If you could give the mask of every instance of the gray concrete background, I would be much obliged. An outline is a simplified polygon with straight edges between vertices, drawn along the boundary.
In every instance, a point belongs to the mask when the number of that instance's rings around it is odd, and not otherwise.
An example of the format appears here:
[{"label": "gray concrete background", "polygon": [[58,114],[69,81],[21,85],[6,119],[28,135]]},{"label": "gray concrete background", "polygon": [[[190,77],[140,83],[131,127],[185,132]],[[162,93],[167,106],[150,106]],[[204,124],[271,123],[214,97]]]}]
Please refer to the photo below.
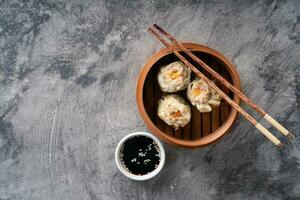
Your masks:
[{"label": "gray concrete background", "polygon": [[[205,1],[108,1],[31,1],[20,1],[0,0],[0,199],[35,199],[39,200],[54,199],[138,199],[202,199],[260,199],[285,200],[300,199],[300,141],[299,137],[300,71],[300,0],[283,1],[269,0],[248,1],[243,0]],[[152,180],[145,182],[135,182],[127,179],[118,171],[114,162],[114,150],[119,140],[129,132],[147,130],[138,113],[135,100],[135,89],[138,73],[148,57],[163,46],[146,32],[147,27],[156,22],[180,40],[205,44],[223,53],[235,64],[241,77],[243,89],[246,94],[297,135],[291,144],[272,128],[286,146],[280,151],[267,140],[244,119],[239,118],[231,132],[219,142],[203,149],[191,150],[165,145],[167,156],[166,164],[161,174]]]}]

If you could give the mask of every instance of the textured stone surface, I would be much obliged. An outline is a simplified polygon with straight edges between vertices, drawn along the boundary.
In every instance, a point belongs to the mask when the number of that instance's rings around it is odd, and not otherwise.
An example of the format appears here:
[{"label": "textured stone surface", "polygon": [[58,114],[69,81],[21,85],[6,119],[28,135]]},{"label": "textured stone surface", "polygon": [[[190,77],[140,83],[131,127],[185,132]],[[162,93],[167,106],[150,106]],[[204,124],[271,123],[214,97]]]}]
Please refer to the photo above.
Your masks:
[{"label": "textured stone surface", "polygon": [[[267,199],[300,199],[300,141],[299,137],[300,71],[300,0],[283,1],[269,0],[250,1],[242,0],[208,1],[115,1],[71,1],[20,1],[0,0],[0,199],[58,199],[138,199]],[[138,113],[135,101],[135,89],[138,73],[147,58],[163,47],[145,31],[151,23],[157,23],[181,40],[205,44],[221,52],[234,62],[240,74],[244,92],[273,116],[295,133],[296,137],[291,143],[280,136],[286,147],[280,151],[268,141],[244,119],[239,118],[233,129],[220,142],[202,149],[191,150],[165,145],[167,156],[166,164],[161,174],[152,180],[145,182],[136,182],[126,179],[117,169],[114,162],[114,150],[119,140],[128,133],[147,129]]]}]

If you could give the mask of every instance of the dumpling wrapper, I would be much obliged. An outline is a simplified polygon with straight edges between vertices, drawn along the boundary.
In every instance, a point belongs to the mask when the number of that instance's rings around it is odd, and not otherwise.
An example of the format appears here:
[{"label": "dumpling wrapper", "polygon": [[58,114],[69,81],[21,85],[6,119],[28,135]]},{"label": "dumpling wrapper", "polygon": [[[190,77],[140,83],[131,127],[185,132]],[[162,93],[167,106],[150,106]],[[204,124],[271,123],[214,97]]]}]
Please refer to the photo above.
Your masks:
[{"label": "dumpling wrapper", "polygon": [[188,86],[190,82],[190,78],[191,70],[187,67],[180,61],[176,61],[169,64],[160,68],[160,70],[158,74],[158,82],[162,91],[172,93],[172,92],[176,92],[184,89]]},{"label": "dumpling wrapper", "polygon": [[184,100],[184,99],[177,95],[171,94],[173,95],[168,95],[161,98],[158,103],[158,108],[157,113],[160,119],[161,119],[167,124],[175,128],[175,130],[179,128],[179,127],[183,127],[189,123],[191,116],[191,110],[189,106]]},{"label": "dumpling wrapper", "polygon": [[210,96],[210,90],[208,86],[204,81],[200,79],[196,79],[189,84],[187,92],[187,96],[190,101],[192,105],[196,106],[199,111],[203,113],[204,112],[210,112],[212,109],[210,105],[208,103]]},{"label": "dumpling wrapper", "polygon": [[213,89],[211,87],[211,93],[210,98],[208,102],[208,104],[213,105],[211,106],[218,107],[220,104],[221,98],[219,94]]},{"label": "dumpling wrapper", "polygon": [[213,111],[212,110],[212,107],[208,104],[196,104],[197,109],[202,113],[209,112]]},{"label": "dumpling wrapper", "polygon": [[197,108],[201,113],[206,112],[211,112],[212,110],[212,106],[217,108],[220,104],[221,98],[219,94],[213,89],[208,86],[202,79],[196,79],[189,84],[187,92],[187,96],[190,101],[191,101],[192,105],[196,106]]}]

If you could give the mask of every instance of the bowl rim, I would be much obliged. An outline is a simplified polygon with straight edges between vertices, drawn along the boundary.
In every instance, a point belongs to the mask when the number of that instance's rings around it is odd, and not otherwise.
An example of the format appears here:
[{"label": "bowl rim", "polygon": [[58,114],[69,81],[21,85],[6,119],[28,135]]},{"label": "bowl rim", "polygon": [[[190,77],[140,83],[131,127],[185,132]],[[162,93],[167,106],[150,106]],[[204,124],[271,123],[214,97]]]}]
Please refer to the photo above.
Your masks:
[{"label": "bowl rim", "polygon": [[[134,132],[127,135],[120,140],[115,151],[115,161],[118,168],[121,173],[127,177],[133,180],[140,181],[144,181],[152,178],[158,174],[162,169],[165,163],[165,152],[164,148],[162,144],[157,137],[149,133],[145,132]],[[124,168],[121,162],[120,157],[120,153],[122,145],[129,139],[135,136],[144,136],[150,138],[157,143],[158,146],[160,151],[159,150],[160,161],[156,169],[149,173],[144,175],[136,175],[129,172]]]},{"label": "bowl rim", "polygon": [[[227,119],[218,129],[206,136],[195,140],[185,140],[176,138],[169,135],[160,130],[152,121],[148,115],[144,105],[143,98],[143,94],[144,84],[148,73],[152,67],[158,60],[167,55],[173,53],[167,48],[163,48],[151,56],[144,65],[139,74],[136,90],[136,97],[138,109],[140,114],[149,130],[161,139],[169,143],[181,146],[190,148],[194,148],[208,145],[218,140],[228,132],[236,118],[238,113],[235,109],[231,109],[231,110]],[[233,63],[227,59],[224,55],[219,52],[218,51],[204,45],[193,43],[182,43],[185,47],[191,50],[210,54],[214,56],[220,60],[225,65],[232,79],[234,85],[237,89],[241,90],[241,83],[240,78]],[[240,98],[234,93],[233,100],[235,103],[240,104]],[[179,51],[179,47],[173,44],[172,48]]]}]

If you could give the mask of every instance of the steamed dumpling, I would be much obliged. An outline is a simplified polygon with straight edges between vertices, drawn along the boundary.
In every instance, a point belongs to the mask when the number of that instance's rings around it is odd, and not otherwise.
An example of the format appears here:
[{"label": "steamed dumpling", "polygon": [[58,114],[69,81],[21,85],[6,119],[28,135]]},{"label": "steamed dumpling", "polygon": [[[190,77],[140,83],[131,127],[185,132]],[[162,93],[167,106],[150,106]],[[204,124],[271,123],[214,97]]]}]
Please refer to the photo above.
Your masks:
[{"label": "steamed dumpling", "polygon": [[215,107],[220,105],[221,98],[217,92],[211,88],[201,79],[197,79],[193,81],[192,81],[188,87],[187,94],[188,99],[190,100],[192,105],[196,106],[199,111],[202,112],[209,112],[212,110],[212,106]]},{"label": "steamed dumpling", "polygon": [[191,110],[184,100],[184,99],[177,95],[168,95],[161,98],[158,103],[158,108],[157,112],[160,119],[161,119],[167,124],[177,129],[180,127],[183,127],[189,123],[191,116]]},{"label": "steamed dumpling", "polygon": [[162,91],[167,92],[176,92],[184,89],[188,86],[190,82],[190,78],[191,70],[187,67],[180,61],[176,61],[162,67],[161,68],[158,74],[158,82]]},{"label": "steamed dumpling", "polygon": [[188,99],[190,100],[192,105],[196,106],[199,111],[202,112],[210,112],[212,109],[210,105],[208,103],[210,95],[210,91],[209,87],[204,81],[200,79],[195,79],[197,80],[192,81],[188,87],[187,94]]}]

